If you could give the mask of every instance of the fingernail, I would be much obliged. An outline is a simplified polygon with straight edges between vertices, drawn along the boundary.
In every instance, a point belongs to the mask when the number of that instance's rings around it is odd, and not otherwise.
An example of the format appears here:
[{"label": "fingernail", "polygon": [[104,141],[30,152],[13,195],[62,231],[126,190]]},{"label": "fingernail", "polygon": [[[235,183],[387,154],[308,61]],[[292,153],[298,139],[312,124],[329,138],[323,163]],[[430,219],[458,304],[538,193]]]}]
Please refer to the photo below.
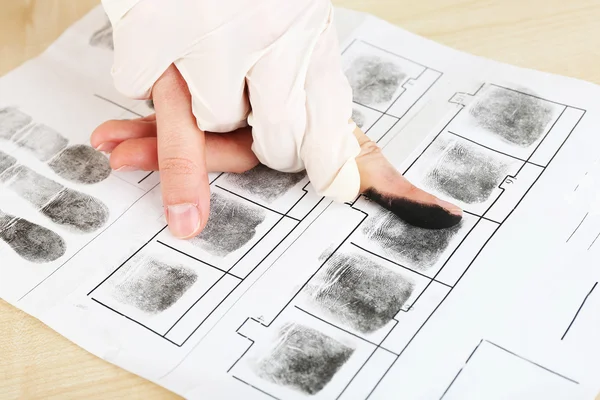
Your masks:
[{"label": "fingernail", "polygon": [[167,207],[167,219],[171,233],[178,238],[183,239],[191,237],[198,228],[201,222],[198,207],[192,204],[180,204]]},{"label": "fingernail", "polygon": [[129,172],[138,171],[139,169],[133,166],[128,165],[124,165],[114,171],[117,172]]},{"label": "fingernail", "polygon": [[437,205],[438,205],[454,215],[461,216],[463,212],[461,208],[453,204],[446,201],[440,199],[436,199],[436,201]]},{"label": "fingernail", "polygon": [[96,149],[98,151],[105,153],[111,153],[117,145],[117,143],[111,142],[103,142],[105,143],[101,143]]}]

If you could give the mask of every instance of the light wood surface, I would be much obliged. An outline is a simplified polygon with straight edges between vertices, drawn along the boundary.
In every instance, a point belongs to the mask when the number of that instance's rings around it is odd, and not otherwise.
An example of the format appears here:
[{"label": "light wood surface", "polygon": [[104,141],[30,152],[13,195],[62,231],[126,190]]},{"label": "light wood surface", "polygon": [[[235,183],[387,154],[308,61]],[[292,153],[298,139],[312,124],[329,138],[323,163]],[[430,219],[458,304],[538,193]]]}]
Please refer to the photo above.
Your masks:
[{"label": "light wood surface", "polygon": [[[333,0],[336,5],[372,13],[416,33],[463,51],[524,67],[570,76],[600,84],[600,1],[591,0]],[[87,353],[33,318],[0,300],[0,399],[49,399],[84,398],[89,400],[122,398],[133,399],[168,399],[177,397],[165,390]],[[65,29],[97,4],[100,0],[0,0],[0,76],[26,60],[39,54],[61,34]]]}]

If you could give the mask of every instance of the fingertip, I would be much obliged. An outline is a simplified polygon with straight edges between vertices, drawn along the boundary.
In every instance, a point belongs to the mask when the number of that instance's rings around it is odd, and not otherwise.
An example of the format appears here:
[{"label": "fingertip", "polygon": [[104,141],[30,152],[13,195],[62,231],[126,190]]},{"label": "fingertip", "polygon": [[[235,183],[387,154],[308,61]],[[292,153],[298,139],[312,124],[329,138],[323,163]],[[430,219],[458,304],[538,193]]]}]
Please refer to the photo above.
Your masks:
[{"label": "fingertip", "polygon": [[109,161],[112,169],[117,170],[124,166],[136,167],[138,170],[149,171],[154,171],[158,170],[158,165],[157,142],[156,138],[142,138],[138,139],[129,139],[119,144],[112,150]]},{"label": "fingertip", "polygon": [[[462,220],[462,210],[458,209],[461,213],[456,213],[457,207],[441,200],[437,199],[431,202],[424,202],[411,198],[389,194],[384,194],[374,189],[369,189],[364,194],[373,201],[391,212],[410,225],[421,228],[434,230],[451,228],[459,224]],[[452,209],[446,207],[441,204],[450,204]]]},{"label": "fingertip", "polygon": [[188,239],[198,235],[207,224],[209,212],[210,189],[207,171],[204,132],[198,129],[197,124],[192,112],[191,99],[187,84],[175,66],[171,64],[154,84],[152,94],[156,112],[157,142],[157,163],[159,167],[165,213],[170,232],[179,239]]},{"label": "fingertip", "polygon": [[201,219],[199,227],[197,234],[204,230],[208,223],[209,218],[211,209],[210,204],[210,188],[208,180],[208,175],[206,178],[206,185],[203,189],[204,192],[200,199],[199,206],[200,213]]},{"label": "fingertip", "polygon": [[169,229],[172,235],[179,239],[187,240],[200,235],[207,225],[210,211],[210,202],[203,197],[198,204],[186,203],[165,206],[165,215]]},{"label": "fingertip", "polygon": [[172,235],[180,239],[189,239],[199,234],[202,228],[203,220],[201,211],[197,205],[188,203],[181,204],[171,205],[166,207],[166,215],[169,228]]},{"label": "fingertip", "polygon": [[463,215],[463,209],[454,204],[443,200],[436,197],[436,201],[435,201],[438,205],[446,210],[450,213],[457,216],[462,217]]},{"label": "fingertip", "polygon": [[200,234],[207,224],[210,211],[210,188],[208,180],[208,175],[204,174],[204,180],[202,177],[194,182],[199,186],[192,187],[188,186],[173,186],[168,184],[162,185],[163,196],[163,200],[165,207],[165,215],[171,234],[178,239],[189,239]]},{"label": "fingertip", "polygon": [[[119,144],[127,140],[154,137],[156,137],[156,123],[153,116],[149,116],[143,118],[131,120],[110,120],[103,123],[96,128],[92,133],[90,137],[90,144],[97,150],[106,152],[110,152]],[[106,143],[115,143],[111,145],[102,146]]]},{"label": "fingertip", "polygon": [[100,125],[96,128],[95,128],[90,137],[90,143],[93,148],[100,151],[99,147],[105,142],[109,141],[109,132],[113,129],[111,128],[113,121],[106,121]]},{"label": "fingertip", "polygon": [[105,143],[101,143],[95,147],[96,150],[104,153],[109,154],[118,146],[118,143],[112,142],[103,142]]}]

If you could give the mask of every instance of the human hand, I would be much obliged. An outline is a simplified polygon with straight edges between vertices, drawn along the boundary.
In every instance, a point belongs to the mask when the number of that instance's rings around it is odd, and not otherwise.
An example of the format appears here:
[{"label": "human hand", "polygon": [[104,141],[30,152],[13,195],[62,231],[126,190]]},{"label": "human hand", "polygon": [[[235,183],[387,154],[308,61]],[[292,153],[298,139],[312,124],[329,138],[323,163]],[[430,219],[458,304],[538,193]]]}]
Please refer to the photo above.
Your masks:
[{"label": "human hand", "polygon": [[[250,129],[245,128],[226,134],[216,134],[199,130],[190,111],[192,102],[185,82],[175,67],[170,67],[155,85],[154,104],[158,103],[157,114],[135,120],[112,120],[100,125],[92,134],[91,143],[97,149],[111,154],[110,161],[111,167],[116,170],[161,170],[161,162],[158,150],[160,141],[165,141],[163,126],[172,126],[179,130],[177,135],[170,135],[176,148],[196,145],[195,137],[204,136],[205,162],[190,171],[189,179],[193,179],[198,175],[203,178],[199,184],[206,184],[205,174],[209,172],[219,172],[242,173],[256,166],[259,162],[252,150],[252,138]],[[410,183],[386,160],[376,143],[371,140],[357,127],[353,133],[361,151],[356,159],[360,180],[359,191],[411,224],[422,227],[436,229],[453,226],[461,220],[462,211],[452,204],[440,200]],[[203,229],[207,219],[205,217],[190,235],[184,229],[192,229],[193,225],[187,220],[180,222],[176,219],[171,219],[170,228],[174,235],[184,238],[196,234]],[[178,182],[169,176],[173,171],[168,168],[162,168],[161,179],[166,175],[168,181]],[[166,111],[163,118],[162,105],[168,101],[175,109]],[[159,118],[164,124],[156,123]],[[192,187],[191,196],[196,192]],[[168,215],[168,205],[164,213]]]},{"label": "human hand", "polygon": [[171,65],[154,85],[153,94],[156,114],[136,120],[118,120],[108,121],[97,128],[91,136],[91,144],[97,149],[111,154],[110,163],[113,169],[122,171],[135,170],[160,170],[165,211],[171,232],[177,237],[184,238],[192,237],[201,231],[207,222],[209,210],[209,199],[208,172],[243,172],[257,165],[258,161],[251,149],[252,139],[250,129],[244,128],[227,135],[222,135],[200,131],[191,112],[191,98],[185,82],[175,67]]},{"label": "human hand", "polygon": [[[316,193],[341,201],[351,201],[358,193],[385,194],[378,202],[405,215],[410,208],[391,207],[390,196],[396,199],[408,193],[412,204],[432,203],[447,214],[457,215],[456,207],[444,205],[431,196],[415,189],[397,172],[386,174],[395,184],[378,179],[378,171],[358,165],[357,159],[365,166],[364,147],[368,145],[353,135],[354,124],[350,120],[352,105],[352,93],[341,68],[331,4],[328,0],[299,0],[291,4],[267,0],[262,1],[238,0],[225,8],[208,0],[181,0],[175,4],[158,0],[144,0],[125,14],[106,8],[114,26],[115,58],[113,74],[117,88],[130,97],[144,99],[156,94],[156,80],[171,63],[175,63],[190,88],[193,113],[200,128],[207,131],[226,132],[246,126],[247,121],[252,127],[251,150],[261,162],[271,168],[286,172],[293,172],[306,169]],[[189,159],[189,155],[200,157],[202,152],[187,151],[186,157],[178,157],[171,147],[172,158],[166,164],[169,172],[161,174],[165,204],[188,197],[193,204],[192,192],[201,191],[203,199],[197,203],[202,215],[208,215],[207,180],[199,186],[194,182],[184,196],[170,194],[187,181],[194,179],[204,163]],[[373,162],[370,154],[368,165],[387,169],[392,168],[388,161]],[[158,126],[158,160],[162,159],[160,145],[162,135]],[[178,142],[176,130],[171,130],[170,139]],[[180,179],[177,184],[165,184],[165,180]],[[364,189],[365,182],[372,182],[374,186]],[[426,212],[426,219],[431,220],[433,214]],[[182,175],[173,171],[188,171]],[[194,233],[202,229],[202,222]],[[193,141],[184,141],[189,146]]]},{"label": "human hand", "polygon": [[252,125],[251,152],[266,166],[285,172],[306,170],[317,193],[345,202],[358,194],[360,180],[354,159],[361,151],[352,134],[350,89],[340,68],[336,34],[332,27],[332,7],[329,0],[299,0],[289,3],[272,0],[234,0],[225,4],[211,0],[181,0],[173,3],[160,0],[127,1],[103,0],[104,5],[113,25],[114,61],[112,72],[116,88],[130,98],[143,99],[153,98],[156,108],[156,121],[138,120],[134,128],[147,131],[148,126],[157,124],[156,152],[152,148],[154,141],[142,138],[114,149],[111,164],[116,165],[127,146],[144,145],[135,152],[145,164],[156,155],[161,176],[163,200],[170,229],[177,237],[186,238],[199,233],[206,222],[209,211],[206,135],[190,129],[192,114],[182,107],[183,82],[175,83],[168,69],[174,64],[184,78],[191,95],[193,117],[201,131],[228,132]]}]

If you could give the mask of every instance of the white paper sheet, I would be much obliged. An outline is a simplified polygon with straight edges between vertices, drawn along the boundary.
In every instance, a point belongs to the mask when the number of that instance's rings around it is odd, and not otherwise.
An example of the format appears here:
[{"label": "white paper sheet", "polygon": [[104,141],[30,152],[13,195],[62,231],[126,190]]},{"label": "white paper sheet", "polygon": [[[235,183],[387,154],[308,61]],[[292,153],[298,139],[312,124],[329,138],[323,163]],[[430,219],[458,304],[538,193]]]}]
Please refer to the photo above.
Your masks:
[{"label": "white paper sheet", "polygon": [[466,214],[461,226],[443,231],[424,231],[407,226],[361,196],[352,204],[334,204],[315,195],[305,175],[285,176],[258,170],[249,175],[212,175],[212,201],[223,210],[206,233],[188,242],[173,239],[165,228],[157,174],[119,173],[104,175],[106,163],[85,146],[94,127],[111,118],[132,118],[153,112],[145,103],[124,98],[113,89],[109,73],[112,60],[110,29],[102,9],[97,8],[66,32],[48,51],[0,79],[0,211],[0,295],[90,352],[188,398],[371,399],[592,399],[600,389],[600,297],[598,259],[600,252],[598,203],[600,88],[589,83],[508,66],[464,54],[425,40],[370,16],[338,10],[345,68],[355,88],[355,118],[398,168],[416,184],[465,208]]}]

